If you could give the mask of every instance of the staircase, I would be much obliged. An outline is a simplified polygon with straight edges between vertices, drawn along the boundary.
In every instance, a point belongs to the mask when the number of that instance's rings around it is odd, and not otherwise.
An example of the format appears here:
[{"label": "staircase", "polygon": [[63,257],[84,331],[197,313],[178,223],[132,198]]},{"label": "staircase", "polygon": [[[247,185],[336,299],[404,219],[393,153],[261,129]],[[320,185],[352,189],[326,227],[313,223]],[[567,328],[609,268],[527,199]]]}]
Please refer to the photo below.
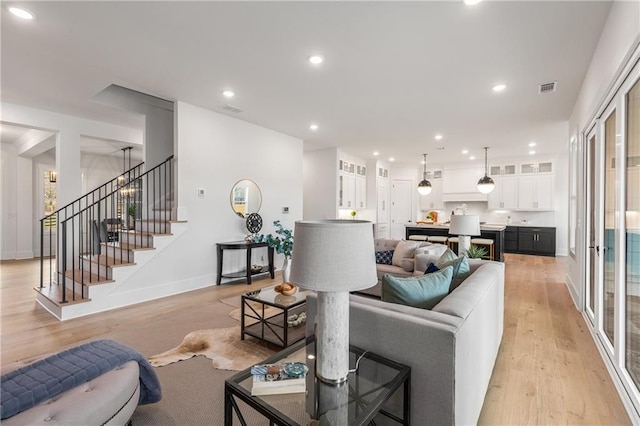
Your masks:
[{"label": "staircase", "polygon": [[173,205],[173,156],[145,173],[142,163],[41,220],[40,284],[36,289],[38,303],[60,320],[64,320],[124,306],[164,296],[148,290],[144,285],[130,285],[136,272],[183,233],[187,226],[175,220],[175,209]]}]

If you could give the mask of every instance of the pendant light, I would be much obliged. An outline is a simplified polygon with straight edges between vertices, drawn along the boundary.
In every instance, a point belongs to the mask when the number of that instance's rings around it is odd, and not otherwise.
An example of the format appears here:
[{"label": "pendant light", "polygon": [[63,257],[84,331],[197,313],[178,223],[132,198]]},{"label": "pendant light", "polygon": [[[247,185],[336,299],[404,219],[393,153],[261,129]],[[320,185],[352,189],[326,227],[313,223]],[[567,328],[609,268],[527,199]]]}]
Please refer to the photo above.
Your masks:
[{"label": "pendant light", "polygon": [[487,194],[494,190],[495,184],[492,178],[488,176],[488,170],[487,155],[488,147],[484,147],[485,153],[485,175],[478,181],[477,186],[478,190],[483,194]]},{"label": "pendant light", "polygon": [[432,188],[432,187],[431,183],[427,180],[427,169],[426,171],[427,165],[427,159],[426,161],[427,154],[423,154],[424,159],[423,162],[424,166],[423,175],[423,179],[418,185],[418,192],[422,195],[427,195],[431,192]]}]

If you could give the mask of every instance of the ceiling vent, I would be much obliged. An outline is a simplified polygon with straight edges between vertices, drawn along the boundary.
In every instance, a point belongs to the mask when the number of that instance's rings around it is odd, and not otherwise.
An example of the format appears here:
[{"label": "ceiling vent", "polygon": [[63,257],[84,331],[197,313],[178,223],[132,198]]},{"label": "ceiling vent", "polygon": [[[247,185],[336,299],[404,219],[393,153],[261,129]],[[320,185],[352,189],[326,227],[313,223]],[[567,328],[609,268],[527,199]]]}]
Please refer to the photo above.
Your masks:
[{"label": "ceiling vent", "polygon": [[220,106],[221,109],[235,113],[240,113],[244,111],[238,108],[227,104]]},{"label": "ceiling vent", "polygon": [[548,93],[555,92],[557,87],[557,81],[554,82],[539,84],[539,94],[544,94]]}]

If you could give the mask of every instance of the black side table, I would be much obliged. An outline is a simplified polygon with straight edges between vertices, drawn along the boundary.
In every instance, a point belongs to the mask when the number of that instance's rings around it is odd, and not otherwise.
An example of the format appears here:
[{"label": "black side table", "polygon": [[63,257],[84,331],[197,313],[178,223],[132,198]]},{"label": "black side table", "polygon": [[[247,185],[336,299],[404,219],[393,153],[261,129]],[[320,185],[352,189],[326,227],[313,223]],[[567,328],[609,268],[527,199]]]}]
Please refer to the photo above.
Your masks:
[{"label": "black side table", "polygon": [[[217,262],[218,272],[217,285],[220,285],[222,278],[232,278],[234,279],[246,277],[247,283],[251,285],[252,275],[255,275],[269,272],[272,279],[275,277],[274,260],[274,249],[265,242],[258,243],[242,241],[233,241],[235,242],[216,243],[217,249]],[[241,271],[223,274],[223,256],[225,250],[246,250],[246,271]],[[261,270],[255,272],[251,270],[252,248],[266,247],[268,250],[268,266],[263,266]]]}]

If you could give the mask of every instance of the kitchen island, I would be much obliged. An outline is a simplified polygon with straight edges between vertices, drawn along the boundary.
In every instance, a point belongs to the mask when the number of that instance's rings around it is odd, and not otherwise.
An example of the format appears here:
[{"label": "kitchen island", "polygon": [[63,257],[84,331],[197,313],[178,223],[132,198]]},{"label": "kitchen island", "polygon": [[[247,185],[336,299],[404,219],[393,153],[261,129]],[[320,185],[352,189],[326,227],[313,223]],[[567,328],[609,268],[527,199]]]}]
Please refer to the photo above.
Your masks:
[{"label": "kitchen island", "polygon": [[[506,226],[502,225],[481,225],[480,228],[481,232],[481,236],[473,236],[470,238],[482,238],[494,240],[494,252],[495,260],[503,262],[504,260],[504,238]],[[408,239],[412,235],[443,236],[451,237],[458,236],[449,234],[449,224],[422,224],[420,225],[405,225],[405,238]]]}]

